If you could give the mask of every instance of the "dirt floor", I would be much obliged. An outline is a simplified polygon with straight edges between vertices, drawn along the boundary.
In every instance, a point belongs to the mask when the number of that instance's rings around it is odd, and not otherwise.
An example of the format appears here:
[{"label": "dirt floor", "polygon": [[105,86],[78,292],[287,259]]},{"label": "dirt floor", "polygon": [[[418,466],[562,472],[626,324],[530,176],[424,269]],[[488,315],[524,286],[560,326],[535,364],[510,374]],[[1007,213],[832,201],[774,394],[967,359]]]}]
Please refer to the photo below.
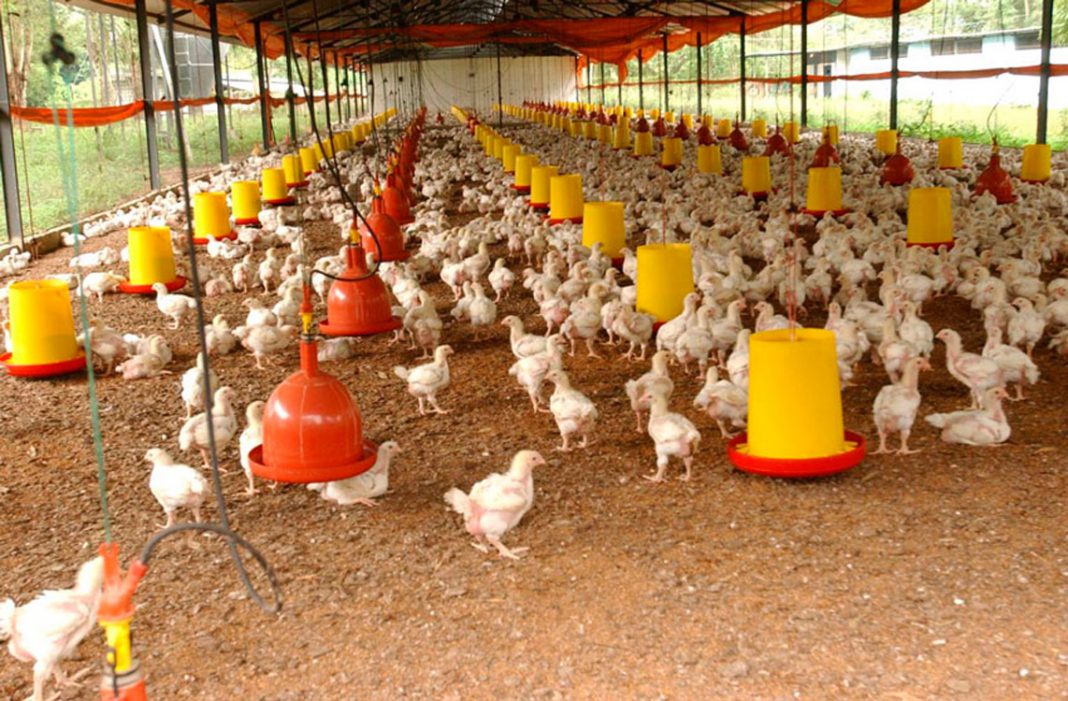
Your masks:
[{"label": "dirt floor", "polygon": [[[1068,368],[1043,348],[1036,357],[1044,376],[1027,401],[1007,405],[1014,434],[1006,446],[984,449],[947,445],[920,419],[911,444],[924,452],[911,456],[870,456],[856,470],[828,480],[789,482],[751,476],[731,469],[715,425],[690,406],[701,384],[676,372],[672,407],[695,419],[704,436],[693,482],[652,485],[639,478],[655,466],[652,442],[635,428],[622,383],[646,371],[646,363],[568,358],[571,379],[602,411],[596,443],[567,456],[552,450],[560,441],[550,415],[532,413],[527,396],[506,372],[512,361],[504,326],[477,342],[469,325],[447,325],[442,341],[454,346],[453,385],[440,397],[449,414],[423,419],[391,367],[414,362],[416,354],[379,337],[360,341],[357,358],[324,366],[354,391],[370,439],[399,441],[404,451],[392,471],[392,493],[376,508],[338,508],[298,485],[246,496],[234,442],[224,453],[224,482],[234,527],[266,553],[285,587],[284,613],[266,616],[247,599],[219,539],[171,540],[160,548],[137,598],[135,646],[153,699],[493,699],[1068,698],[1068,559],[1065,463],[1068,453],[1063,394]],[[102,536],[85,380],[76,376],[47,382],[0,378],[0,412],[5,418],[0,457],[0,593],[23,603],[41,588],[68,587],[77,564],[91,557]],[[99,388],[114,530],[127,555],[139,549],[164,518],[147,487],[146,449],[162,446],[177,453],[176,436],[184,415],[177,378],[193,362],[197,341],[188,325],[164,334],[175,350],[174,375],[143,381],[101,378]],[[506,467],[513,451],[540,449],[550,463],[535,474],[535,506],[505,542],[531,548],[518,563],[478,553],[441,495]],[[260,371],[243,350],[213,362],[223,383],[235,387],[240,405],[266,397],[296,366],[295,350],[279,365]],[[122,332],[157,332],[166,325],[151,299],[117,295],[92,306],[94,314]],[[963,408],[967,391],[945,372],[943,345],[937,344],[932,371],[921,377],[922,413]],[[886,375],[866,362],[845,398],[847,426],[874,439],[870,406]],[[970,350],[982,345],[980,317],[958,298],[941,298],[926,309],[932,327],[956,327]],[[29,695],[31,670],[5,656],[0,672],[0,697],[15,699]],[[522,290],[499,308],[543,328],[530,295]],[[208,314],[225,313],[236,326],[245,315],[238,294],[206,300]],[[74,672],[102,658],[101,635],[95,633],[66,667]],[[337,249],[332,226],[311,226],[312,256]],[[67,250],[36,263],[34,276],[66,271]],[[89,241],[87,250],[124,244],[122,233]],[[431,287],[445,316],[452,302],[438,282]],[[96,698],[95,679],[64,698]],[[228,273],[231,262],[204,259],[209,268]]]}]

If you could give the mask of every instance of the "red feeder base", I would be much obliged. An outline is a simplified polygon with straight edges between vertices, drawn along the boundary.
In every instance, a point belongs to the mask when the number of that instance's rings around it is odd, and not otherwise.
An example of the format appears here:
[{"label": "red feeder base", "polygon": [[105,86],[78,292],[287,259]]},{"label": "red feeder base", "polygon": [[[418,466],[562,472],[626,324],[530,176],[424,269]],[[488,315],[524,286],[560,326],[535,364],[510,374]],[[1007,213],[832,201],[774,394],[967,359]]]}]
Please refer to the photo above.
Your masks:
[{"label": "red feeder base", "polygon": [[287,183],[287,188],[292,189],[303,189],[309,187],[309,181],[305,180],[300,182],[294,183]]},{"label": "red feeder base", "polygon": [[41,378],[73,373],[85,369],[86,365],[86,359],[83,353],[71,359],[54,363],[34,365],[17,365],[10,362],[12,354],[4,353],[0,358],[0,362],[4,367],[9,375],[16,377],[31,378]]},{"label": "red feeder base", "polygon": [[551,225],[556,225],[567,222],[569,223],[582,224],[583,219],[580,215],[579,217],[563,218],[557,219],[549,217],[547,222]]},{"label": "red feeder base", "polygon": [[235,219],[235,224],[239,226],[243,226],[256,228],[260,228],[262,225],[258,217],[253,218],[247,218]]},{"label": "red feeder base", "polygon": [[1021,179],[1021,182],[1034,185],[1040,185],[1045,184],[1049,180],[1041,180]]},{"label": "red feeder base", "polygon": [[801,208],[801,213],[819,218],[823,217],[829,211],[832,216],[838,217],[851,212],[851,208],[844,208],[836,210],[811,210],[807,208]]},{"label": "red feeder base", "polygon": [[277,199],[265,200],[265,204],[272,206],[290,206],[296,204],[296,198],[291,197]]},{"label": "red feeder base", "polygon": [[530,190],[530,186],[526,186],[512,185],[511,188],[520,194],[529,194]]},{"label": "red feeder base", "polygon": [[549,207],[549,203],[535,203],[531,201],[528,201],[528,205],[533,209],[537,211],[548,211]]},{"label": "red feeder base", "polygon": [[677,168],[677,166],[673,165],[668,165],[660,164],[660,166],[659,167],[666,171],[670,172],[674,172]]},{"label": "red feeder base", "polygon": [[[237,236],[235,231],[231,230],[230,232],[224,235],[220,236],[215,236],[216,240],[236,240]],[[206,238],[197,238],[194,234],[194,243],[197,245],[206,245],[210,240]]]},{"label": "red feeder base", "polygon": [[[119,290],[124,293],[131,294],[139,294],[146,295],[155,294],[151,284],[147,285],[135,285],[125,281],[119,284]],[[174,292],[183,288],[187,283],[187,279],[179,275],[174,281],[166,282],[164,284],[168,292]]]},{"label": "red feeder base", "polygon": [[327,320],[318,325],[320,333],[329,336],[368,336],[395,330],[401,326],[402,320],[393,316],[389,296],[384,283],[377,275],[368,276],[363,249],[358,246],[349,246],[347,266],[341,277],[346,279],[335,280],[330,288],[327,299]]},{"label": "red feeder base", "polygon": [[742,451],[742,447],[746,444],[747,434],[743,433],[730,440],[728,444],[728,458],[733,465],[742,471],[765,476],[792,479],[812,478],[832,475],[850,469],[860,463],[866,455],[866,445],[864,437],[847,430],[844,434],[845,440],[855,446],[845,452],[835,455],[817,458],[803,459],[791,459],[769,458],[754,456]]},{"label": "red feeder base", "polygon": [[907,242],[907,246],[912,247],[919,247],[935,249],[943,247],[951,250],[954,246],[954,241],[948,242]]},{"label": "red feeder base", "polygon": [[263,445],[258,446],[249,452],[249,463],[255,476],[272,481],[295,483],[304,483],[334,481],[348,478],[333,476],[339,473],[344,473],[351,477],[360,474],[372,468],[377,458],[377,445],[366,439],[363,444],[363,453],[358,460],[341,465],[331,466],[327,468],[308,468],[299,464],[283,465],[285,464],[267,465],[263,463]]}]

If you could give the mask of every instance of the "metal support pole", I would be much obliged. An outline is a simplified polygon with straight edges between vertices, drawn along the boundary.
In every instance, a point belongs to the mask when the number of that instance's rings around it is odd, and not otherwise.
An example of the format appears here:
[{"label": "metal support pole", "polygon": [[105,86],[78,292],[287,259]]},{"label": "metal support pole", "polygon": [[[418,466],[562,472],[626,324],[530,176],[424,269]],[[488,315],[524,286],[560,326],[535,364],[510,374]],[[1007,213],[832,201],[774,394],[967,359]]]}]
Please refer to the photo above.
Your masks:
[{"label": "metal support pole", "polygon": [[587,104],[592,103],[592,64],[587,56],[587,69],[586,73],[587,95]]},{"label": "metal support pole", "polygon": [[294,59],[293,53],[292,38],[290,33],[287,29],[284,36],[287,84],[286,97],[289,114],[290,139],[294,148],[298,147],[297,140],[296,115],[295,94],[293,88],[293,68],[292,63]]},{"label": "metal support pole", "polygon": [[600,67],[601,96],[601,104],[603,109],[606,102],[605,89],[605,66],[604,62],[600,62]]},{"label": "metal support pole", "polygon": [[643,77],[643,53],[641,49],[638,50],[638,79],[639,101],[639,109],[644,111],[644,100]]},{"label": "metal support pole", "polygon": [[703,113],[702,110],[702,34],[698,31],[696,39],[696,69],[697,73],[696,92],[696,101],[697,113],[699,120]]},{"label": "metal support pole", "polygon": [[334,69],[335,85],[337,98],[337,104],[338,122],[343,121],[343,110],[344,106],[341,99],[341,86],[339,60],[337,53],[334,56]]},{"label": "metal support pole", "polygon": [[891,48],[891,89],[889,111],[889,129],[897,129],[898,105],[899,59],[900,33],[900,0],[893,0],[892,5]]},{"label": "metal support pole", "polygon": [[579,64],[579,58],[577,54],[574,58],[575,72],[575,102],[580,101],[580,94],[579,77],[580,73]]},{"label": "metal support pole", "polygon": [[617,65],[617,104],[622,107],[623,103],[623,81],[618,71],[619,70]]},{"label": "metal support pole", "polygon": [[746,99],[746,36],[745,17],[741,18],[739,37],[740,55],[739,61],[740,69],[740,121],[744,122],[747,118]]},{"label": "metal support pole", "polygon": [[151,53],[151,48],[148,35],[146,0],[135,0],[135,8],[142,91],[144,102],[144,111],[146,134],[146,141],[149,171],[150,186],[153,191],[160,188],[160,165],[157,141],[155,114],[153,105],[154,93]]},{"label": "metal support pole", "polygon": [[1048,120],[1049,84],[1051,73],[1051,55],[1054,0],[1043,0],[1042,10],[1040,83],[1038,105],[1036,143],[1043,144],[1047,141]]},{"label": "metal support pole", "polygon": [[254,22],[254,40],[256,56],[256,62],[260,100],[261,124],[264,149],[270,149],[270,126],[268,114],[268,91],[265,80],[262,31],[260,22]]},{"label": "metal support pole", "polygon": [[808,123],[808,20],[809,0],[801,0],[801,75],[800,84],[801,88],[800,103],[800,124],[802,128],[806,127]]},{"label": "metal support pole", "polygon": [[0,21],[0,171],[2,171],[2,180],[8,243],[17,237],[21,246],[25,246],[22,224],[12,124],[10,113],[10,98],[5,53],[3,49],[5,45],[2,23]]},{"label": "metal support pole", "polygon": [[663,111],[670,111],[669,96],[669,80],[668,57],[668,41],[666,32],[662,37],[663,71],[664,80],[663,103]]},{"label": "metal support pole", "polygon": [[498,99],[497,103],[498,123],[499,128],[503,127],[503,101],[502,82],[501,59],[501,50],[499,42],[496,46],[496,59],[497,81],[497,93]]},{"label": "metal support pole", "polygon": [[220,162],[224,164],[229,163],[228,134],[227,129],[224,96],[225,88],[222,78],[222,58],[221,54],[218,21],[217,5],[213,2],[209,4],[209,21],[215,88],[215,98],[217,110],[217,119],[219,139]]},{"label": "metal support pole", "polygon": [[359,73],[360,81],[360,94],[361,116],[366,116],[368,108],[367,73],[365,67],[361,64]]},{"label": "metal support pole", "polygon": [[324,113],[325,127],[327,134],[331,134],[332,125],[331,118],[329,92],[329,83],[328,78],[329,76],[325,53],[322,49],[320,43],[320,66],[323,83],[324,107]]}]

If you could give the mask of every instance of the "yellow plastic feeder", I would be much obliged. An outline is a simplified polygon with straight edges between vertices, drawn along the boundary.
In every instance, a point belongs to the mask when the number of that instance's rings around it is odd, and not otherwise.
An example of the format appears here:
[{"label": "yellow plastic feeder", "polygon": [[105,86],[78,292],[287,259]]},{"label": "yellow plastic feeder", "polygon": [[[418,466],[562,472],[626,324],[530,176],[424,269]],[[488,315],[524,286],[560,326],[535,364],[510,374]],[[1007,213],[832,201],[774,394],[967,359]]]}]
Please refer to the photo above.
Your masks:
[{"label": "yellow plastic feeder", "polygon": [[332,135],[331,143],[333,153],[341,153],[348,150],[348,146],[347,139],[349,135],[346,133],[337,133]]},{"label": "yellow plastic feeder", "polygon": [[259,183],[255,181],[235,181],[231,186],[231,199],[234,223],[240,226],[260,226],[259,214],[261,209]]},{"label": "yellow plastic feeder", "polygon": [[795,328],[761,332],[750,336],[749,365],[749,392],[747,432],[732,439],[728,445],[728,457],[735,466],[745,471],[768,476],[788,478],[806,478],[830,475],[852,468],[862,460],[866,451],[864,437],[844,429],[834,332],[821,329]]},{"label": "yellow plastic feeder", "polygon": [[483,144],[483,149],[486,156],[492,157],[494,149],[494,141],[500,138],[491,133],[488,133],[485,140]]},{"label": "yellow plastic feeder", "polygon": [[781,132],[783,136],[789,144],[798,144],[800,137],[800,127],[797,121],[788,121],[783,124]]},{"label": "yellow plastic feeder", "polygon": [[230,223],[230,215],[225,192],[202,192],[194,195],[193,209],[194,219],[194,243],[202,245],[208,243],[210,235],[217,239],[231,239],[236,238],[236,233],[232,229]]},{"label": "yellow plastic feeder", "polygon": [[835,215],[845,214],[848,210],[842,207],[842,181],[840,166],[809,168],[807,185],[805,213],[819,218],[828,213]]},{"label": "yellow plastic feeder", "polygon": [[686,114],[682,114],[680,118],[682,122],[688,130],[693,131],[693,118],[692,114]]},{"label": "yellow plastic feeder", "polygon": [[536,210],[547,211],[550,207],[551,187],[551,179],[557,176],[559,171],[558,166],[545,165],[533,167],[531,173],[531,184],[529,205]]},{"label": "yellow plastic feeder", "polygon": [[898,138],[897,131],[892,129],[886,129],[876,131],[876,147],[878,151],[887,156],[895,155],[897,149],[897,140]]},{"label": "yellow plastic feeder", "polygon": [[689,244],[681,243],[646,244],[637,248],[637,294],[636,307],[638,311],[650,314],[655,317],[658,323],[663,323],[679,315],[683,310],[685,297],[694,290],[691,248]]},{"label": "yellow plastic feeder", "polygon": [[503,170],[507,173],[514,173],[515,171],[517,157],[522,153],[522,147],[515,144],[509,144],[502,149],[502,158]]},{"label": "yellow plastic feeder", "polygon": [[613,131],[613,138],[612,145],[615,150],[625,150],[631,147],[631,141],[629,123],[625,120],[621,120],[616,126]]},{"label": "yellow plastic feeder", "polygon": [[300,160],[303,171],[303,175],[307,176],[317,171],[319,162],[316,158],[316,153],[314,149],[309,147],[302,147],[299,151]]},{"label": "yellow plastic feeder", "polygon": [[907,221],[907,243],[911,246],[919,246],[935,248],[943,246],[950,248],[954,245],[951,191],[947,188],[939,187],[915,188],[910,191],[909,196]]},{"label": "yellow plastic feeder", "polygon": [[730,119],[720,119],[716,126],[716,137],[720,139],[728,139],[732,130],[732,125]]},{"label": "yellow plastic feeder", "polygon": [[665,122],[671,124],[675,123],[675,115],[674,111],[665,111],[663,114]]},{"label": "yellow plastic feeder", "polygon": [[582,223],[583,215],[584,200],[581,175],[577,174],[554,175],[550,180],[550,202],[549,223],[553,225],[565,222]]},{"label": "yellow plastic feeder", "polygon": [[742,187],[745,193],[757,198],[762,197],[767,197],[771,190],[770,158],[766,156],[748,156],[743,158],[742,165]]},{"label": "yellow plastic feeder", "polygon": [[714,120],[712,115],[705,114],[701,116],[700,121],[701,125],[709,128],[710,130],[713,126]]},{"label": "yellow plastic feeder", "polygon": [[824,127],[824,132],[827,136],[827,140],[830,145],[837,146],[839,142],[839,125],[831,124]]},{"label": "yellow plastic feeder", "polygon": [[529,193],[531,188],[532,171],[534,167],[538,165],[539,161],[537,156],[529,154],[524,154],[515,157],[515,181],[512,188],[518,192],[524,194]]},{"label": "yellow plastic feeder", "polygon": [[699,145],[697,148],[697,168],[700,173],[722,175],[722,164],[720,147],[714,143],[709,145]]},{"label": "yellow plastic feeder", "polygon": [[585,139],[595,140],[597,137],[597,123],[591,120],[585,120],[581,122],[582,126],[582,134]]},{"label": "yellow plastic feeder", "polygon": [[512,142],[508,139],[501,137],[494,141],[492,156],[495,160],[501,161],[503,157],[503,151],[506,146],[511,145]]},{"label": "yellow plastic feeder", "polygon": [[958,169],[963,167],[963,143],[961,137],[946,137],[938,140],[938,164],[940,169]]},{"label": "yellow plastic feeder", "polygon": [[307,187],[308,183],[304,176],[301,156],[291,154],[283,156],[282,161],[282,166],[285,177],[287,187],[293,189],[301,189]]},{"label": "yellow plastic feeder", "polygon": [[274,206],[283,206],[295,204],[295,198],[290,195],[283,168],[264,168],[261,175],[262,191],[262,199],[268,204]]},{"label": "yellow plastic feeder", "polygon": [[66,283],[58,280],[30,280],[11,283],[9,289],[10,329],[12,352],[0,355],[0,361],[10,375],[20,377],[46,377],[75,372],[86,367],[86,359],[76,341],[69,289]]},{"label": "yellow plastic feeder", "polygon": [[756,138],[767,139],[767,122],[763,119],[753,119],[751,125],[751,132],[753,137]]},{"label": "yellow plastic feeder", "polygon": [[567,118],[567,132],[571,137],[578,138],[583,135],[583,121],[581,120]]},{"label": "yellow plastic feeder", "polygon": [[660,110],[657,108],[653,108],[649,110],[649,117],[652,121],[656,121],[660,116]]},{"label": "yellow plastic feeder", "polygon": [[583,211],[583,225],[582,242],[585,247],[592,248],[595,243],[600,243],[603,254],[613,259],[613,263],[622,262],[621,251],[626,245],[626,238],[624,218],[624,206],[622,202],[616,201],[586,202]]},{"label": "yellow plastic feeder", "polygon": [[653,154],[653,137],[651,131],[643,132],[639,131],[634,134],[634,144],[633,157],[649,156]]},{"label": "yellow plastic feeder", "polygon": [[170,293],[185,287],[186,279],[177,275],[171,237],[171,230],[166,227],[133,227],[128,230],[129,279],[119,284],[120,291],[132,294],[153,294],[152,285],[158,283],[164,284]]},{"label": "yellow plastic feeder", "polygon": [[614,130],[611,124],[597,124],[597,140],[601,143],[610,146],[613,144]]},{"label": "yellow plastic feeder", "polygon": [[1020,176],[1023,181],[1034,184],[1047,182],[1051,175],[1051,148],[1049,144],[1033,144],[1024,146],[1023,150]]},{"label": "yellow plastic feeder", "polygon": [[681,138],[677,137],[664,137],[661,141],[661,161],[660,166],[666,170],[672,171],[681,165],[683,156],[683,147]]}]

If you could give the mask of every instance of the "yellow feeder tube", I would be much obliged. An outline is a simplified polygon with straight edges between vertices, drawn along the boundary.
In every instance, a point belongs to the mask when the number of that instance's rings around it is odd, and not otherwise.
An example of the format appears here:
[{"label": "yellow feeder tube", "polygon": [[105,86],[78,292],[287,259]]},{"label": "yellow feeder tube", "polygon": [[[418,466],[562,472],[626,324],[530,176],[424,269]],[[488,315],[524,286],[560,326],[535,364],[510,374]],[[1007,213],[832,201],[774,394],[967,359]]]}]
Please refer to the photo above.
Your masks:
[{"label": "yellow feeder tube", "polygon": [[661,140],[661,166],[668,169],[673,169],[682,164],[683,151],[682,140],[678,137],[666,137]]},{"label": "yellow feeder tube", "polygon": [[801,460],[839,455],[850,448],[845,442],[841,398],[834,333],[823,329],[796,328],[793,332],[787,329],[761,332],[750,336],[749,413],[747,431],[748,453],[757,457]]},{"label": "yellow feeder tube", "polygon": [[262,191],[263,200],[270,204],[284,204],[290,202],[291,200],[286,182],[285,174],[282,168],[264,168],[261,175]]},{"label": "yellow feeder tube", "polygon": [[524,154],[515,157],[515,176],[514,189],[524,192],[530,191],[532,176],[532,169],[539,164],[539,160],[537,156],[530,154]]},{"label": "yellow feeder tube", "polygon": [[613,144],[614,130],[611,124],[597,124],[597,139],[600,143],[611,146]]},{"label": "yellow feeder tube", "polygon": [[963,143],[961,137],[946,137],[938,140],[938,162],[939,168],[946,169],[958,169],[963,167]]},{"label": "yellow feeder tube", "polygon": [[149,286],[158,282],[166,284],[175,281],[177,276],[171,239],[171,230],[166,227],[133,227],[128,230],[129,271],[129,284],[135,286]]},{"label": "yellow feeder tube", "polygon": [[517,156],[521,154],[522,150],[521,146],[514,144],[509,144],[502,149],[502,156],[503,170],[507,173],[514,173],[515,169]]},{"label": "yellow feeder tube", "polygon": [[649,156],[653,154],[653,137],[651,131],[637,131],[634,137],[634,145],[633,156]]},{"label": "yellow feeder tube", "polygon": [[493,151],[492,155],[495,160],[502,161],[503,159],[503,151],[505,147],[513,143],[508,139],[501,137],[496,140],[493,145]]},{"label": "yellow feeder tube", "polygon": [[613,132],[613,136],[612,145],[614,149],[621,150],[629,149],[631,139],[630,134],[629,123],[625,120],[621,120],[616,126]]},{"label": "yellow feeder tube", "polygon": [[1039,183],[1047,181],[1051,176],[1051,159],[1052,153],[1050,144],[1032,144],[1024,146],[1023,150],[1020,176],[1022,180],[1033,183]]},{"label": "yellow feeder tube", "polygon": [[567,221],[578,223],[582,221],[584,200],[581,175],[573,173],[553,176],[550,180],[550,205],[549,222],[553,224]]},{"label": "yellow feeder tube", "polygon": [[597,124],[592,120],[584,120],[582,123],[582,134],[584,138],[593,140],[597,138]]},{"label": "yellow feeder tube", "polygon": [[109,665],[113,668],[116,675],[120,675],[129,671],[132,666],[132,657],[130,627],[130,618],[118,621],[109,621],[99,623],[105,632],[106,644],[106,659]]},{"label": "yellow feeder tube", "polygon": [[258,224],[261,205],[259,183],[255,181],[234,181],[231,186],[231,198],[233,215],[236,224],[241,225]]},{"label": "yellow feeder tube", "polygon": [[677,243],[643,245],[637,248],[637,294],[636,307],[638,311],[653,315],[660,322],[666,322],[682,313],[685,296],[694,290],[691,248],[689,244]]},{"label": "yellow feeder tube", "polygon": [[693,118],[692,114],[686,113],[681,115],[681,121],[687,129],[692,131],[693,127]]},{"label": "yellow feeder tube", "polygon": [[309,147],[302,147],[299,151],[300,160],[304,175],[308,175],[318,170],[318,164],[319,162],[316,158],[316,153],[314,149]]},{"label": "yellow feeder tube", "polygon": [[9,292],[10,329],[12,348],[11,364],[32,366],[54,364],[72,360],[81,354],[76,340],[69,289],[66,283],[58,280],[29,280],[11,283],[8,288]]},{"label": "yellow feeder tube", "polygon": [[789,144],[795,144],[799,142],[800,136],[800,128],[798,122],[794,121],[788,121],[782,125],[782,134]]},{"label": "yellow feeder tube", "polygon": [[953,244],[952,200],[950,189],[942,187],[932,188],[915,188],[910,190],[908,206],[907,241],[909,245],[917,245],[933,247]]},{"label": "yellow feeder tube", "polygon": [[878,151],[887,156],[894,155],[897,149],[897,131],[892,129],[886,129],[876,131],[876,147]]},{"label": "yellow feeder tube", "polygon": [[194,195],[193,211],[194,217],[194,242],[199,243],[207,243],[209,235],[219,238],[228,237],[231,233],[231,229],[226,194],[222,192],[202,192]]},{"label": "yellow feeder tube", "polygon": [[300,187],[305,185],[306,181],[303,176],[303,172],[301,158],[297,155],[290,154],[282,157],[282,168],[285,176],[286,184],[291,187]]},{"label": "yellow feeder tube", "polygon": [[583,211],[583,221],[582,244],[591,249],[596,242],[601,244],[603,254],[614,259],[620,257],[621,249],[626,246],[626,239],[623,203],[618,201],[586,202]]},{"label": "yellow feeder tube", "polygon": [[838,125],[831,124],[824,127],[824,132],[827,136],[827,141],[833,146],[837,146],[839,142],[839,129]]},{"label": "yellow feeder tube", "polygon": [[551,179],[557,176],[559,170],[558,166],[548,165],[532,167],[530,198],[531,205],[538,208],[548,208],[550,204],[551,190]]},{"label": "yellow feeder tube", "polygon": [[707,145],[699,145],[697,148],[697,168],[700,173],[722,175],[722,164],[720,147],[714,143]]},{"label": "yellow feeder tube", "polygon": [[841,168],[833,166],[829,167],[809,168],[808,173],[806,208],[810,213],[836,212],[842,209],[842,197]]},{"label": "yellow feeder tube", "polygon": [[700,124],[711,129],[713,128],[714,124],[714,120],[712,115],[705,114],[700,117]]},{"label": "yellow feeder tube", "polygon": [[732,130],[731,120],[727,119],[720,119],[716,126],[716,134],[717,138],[724,139],[728,138]]},{"label": "yellow feeder tube", "polygon": [[770,159],[766,156],[743,157],[742,168],[742,186],[744,191],[751,195],[767,195],[771,189]]},{"label": "yellow feeder tube", "polygon": [[751,132],[753,137],[756,138],[767,139],[767,123],[765,119],[754,119],[751,123]]}]

